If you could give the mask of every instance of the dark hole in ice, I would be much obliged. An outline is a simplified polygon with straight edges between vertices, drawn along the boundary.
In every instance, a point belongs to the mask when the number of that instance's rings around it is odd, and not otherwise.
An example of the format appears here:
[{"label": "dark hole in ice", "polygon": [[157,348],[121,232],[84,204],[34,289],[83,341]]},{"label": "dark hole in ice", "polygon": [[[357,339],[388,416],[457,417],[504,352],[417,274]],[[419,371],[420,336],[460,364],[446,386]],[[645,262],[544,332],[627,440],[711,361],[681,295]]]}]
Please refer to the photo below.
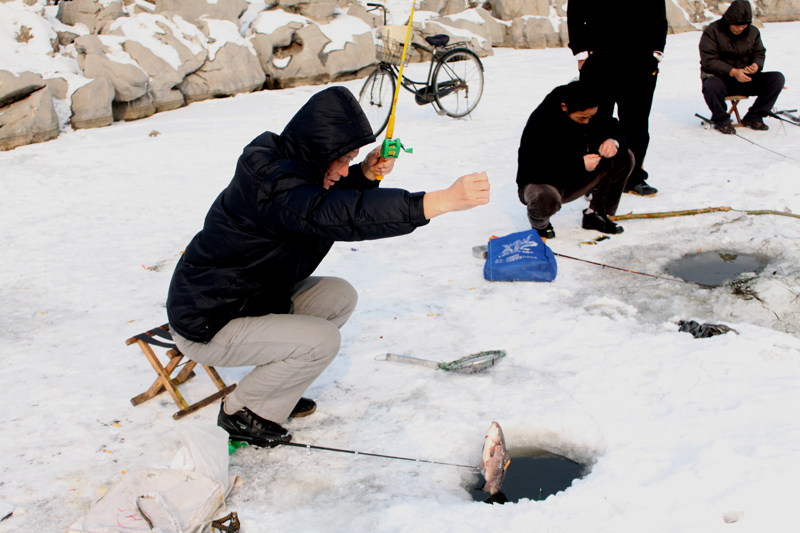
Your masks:
[{"label": "dark hole in ice", "polygon": [[733,252],[717,250],[686,255],[665,265],[665,270],[672,275],[687,281],[713,286],[719,286],[730,280],[734,279],[741,274],[749,272],[758,273],[767,265],[767,258],[751,254],[741,254]]},{"label": "dark hole in ice", "polygon": [[586,466],[561,456],[542,451],[528,450],[517,451],[511,450],[511,462],[506,472],[501,492],[491,496],[483,491],[484,479],[479,473],[477,482],[470,490],[473,500],[489,503],[496,503],[517,502],[523,499],[538,501],[569,488],[574,480],[584,477],[589,472]]}]

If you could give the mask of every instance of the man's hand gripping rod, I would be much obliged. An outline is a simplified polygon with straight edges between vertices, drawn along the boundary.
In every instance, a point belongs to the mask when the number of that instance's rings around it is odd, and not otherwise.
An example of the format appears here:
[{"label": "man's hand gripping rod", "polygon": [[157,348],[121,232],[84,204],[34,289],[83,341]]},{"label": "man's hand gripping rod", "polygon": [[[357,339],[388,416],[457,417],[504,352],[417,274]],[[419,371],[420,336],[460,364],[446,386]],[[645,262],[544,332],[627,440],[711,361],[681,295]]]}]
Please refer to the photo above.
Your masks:
[{"label": "man's hand gripping rod", "polygon": [[[400,140],[392,138],[394,129],[395,117],[398,98],[403,76],[403,71],[406,61],[406,56],[408,47],[410,40],[410,35],[416,3],[415,1],[412,6],[407,28],[406,36],[403,48],[396,87],[386,132],[386,136],[381,146],[380,156],[384,159],[388,159],[389,157],[398,158],[401,150],[409,153],[413,153],[413,148],[406,149],[402,144]],[[375,178],[379,181],[383,179],[383,175],[376,175]]]}]

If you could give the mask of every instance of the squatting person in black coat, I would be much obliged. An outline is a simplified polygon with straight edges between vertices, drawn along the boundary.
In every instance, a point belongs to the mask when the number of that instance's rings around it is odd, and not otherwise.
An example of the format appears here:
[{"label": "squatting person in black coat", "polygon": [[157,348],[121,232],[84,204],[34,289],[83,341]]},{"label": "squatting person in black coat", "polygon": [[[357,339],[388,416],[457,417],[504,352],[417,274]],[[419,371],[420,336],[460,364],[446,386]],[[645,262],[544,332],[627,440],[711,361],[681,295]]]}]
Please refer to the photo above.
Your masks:
[{"label": "squatting person in black coat", "polygon": [[709,25],[704,31],[699,44],[704,98],[712,113],[711,119],[716,129],[726,134],[736,133],[726,109],[725,96],[732,95],[757,96],[755,103],[751,106],[742,121],[745,126],[757,130],[768,130],[762,119],[771,111],[785,83],[784,75],[779,72],[763,72],[766,50],[762,42],[759,29],[752,25],[752,10],[749,1],[736,0],[728,8],[722,18]]},{"label": "squatting person in black coat", "polygon": [[202,230],[193,238],[176,267],[169,290],[166,309],[176,345],[191,360],[214,366],[255,366],[223,401],[217,422],[234,439],[265,446],[290,441],[291,435],[281,424],[289,417],[306,416],[316,409],[315,401],[300,396],[337,355],[340,345],[340,329],[355,309],[357,291],[342,278],[311,276],[335,241],[360,241],[408,234],[439,215],[488,203],[489,185],[485,172],[463,176],[445,190],[411,193],[401,189],[380,189],[376,176],[390,173],[394,160],[381,160],[377,149],[370,152],[362,163],[350,166],[361,147],[376,141],[368,121],[352,93],[339,86],[318,92],[297,112],[280,135],[267,131],[248,144],[240,157],[232,181],[211,205]]},{"label": "squatting person in black coat", "polygon": [[618,118],[635,158],[635,166],[624,191],[646,197],[654,195],[659,191],[644,181],[649,177],[643,166],[649,143],[649,118],[659,71],[659,62],[663,56],[668,28],[665,0],[616,0],[609,2],[594,0],[569,0],[567,10],[569,45],[578,62],[581,80],[591,84],[600,96],[599,117],[612,116],[616,104]]},{"label": "squatting person in black coat", "polygon": [[627,147],[625,138],[616,119],[598,114],[598,98],[583,82],[577,81],[554,89],[532,113],[523,131],[519,150],[517,181],[519,198],[527,207],[527,215],[532,227],[544,238],[554,238],[555,234],[550,219],[561,207],[595,189],[588,209],[583,211],[582,228],[613,234],[621,233],[624,229],[607,217],[615,214],[625,185],[633,167],[633,154]]}]

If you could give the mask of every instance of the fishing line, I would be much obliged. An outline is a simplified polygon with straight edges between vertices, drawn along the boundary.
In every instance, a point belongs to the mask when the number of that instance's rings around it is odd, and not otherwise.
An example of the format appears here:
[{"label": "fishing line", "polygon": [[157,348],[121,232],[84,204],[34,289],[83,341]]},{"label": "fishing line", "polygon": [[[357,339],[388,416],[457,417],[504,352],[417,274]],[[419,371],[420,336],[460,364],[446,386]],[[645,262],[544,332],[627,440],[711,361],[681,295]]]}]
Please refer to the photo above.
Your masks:
[{"label": "fishing line", "polygon": [[462,468],[466,468],[477,471],[477,467],[473,466],[452,463],[412,458],[396,456],[365,452],[329,447],[291,442],[279,442],[278,445],[302,448],[336,452],[368,456],[407,461],[457,467]]},{"label": "fishing line", "polygon": [[[780,156],[796,162],[800,163],[800,160],[791,157],[766,147],[739,134],[734,131],[734,135],[756,146]],[[696,113],[695,116],[703,120],[705,124],[712,125],[711,120],[706,118],[701,115]]]},{"label": "fishing line", "polygon": [[587,260],[569,256],[554,252],[553,255],[565,258],[587,263],[602,267],[603,268],[608,268],[630,273],[642,275],[654,278],[694,285],[712,289],[717,286],[704,284],[701,283],[655,275],[640,271],[625,269]]}]

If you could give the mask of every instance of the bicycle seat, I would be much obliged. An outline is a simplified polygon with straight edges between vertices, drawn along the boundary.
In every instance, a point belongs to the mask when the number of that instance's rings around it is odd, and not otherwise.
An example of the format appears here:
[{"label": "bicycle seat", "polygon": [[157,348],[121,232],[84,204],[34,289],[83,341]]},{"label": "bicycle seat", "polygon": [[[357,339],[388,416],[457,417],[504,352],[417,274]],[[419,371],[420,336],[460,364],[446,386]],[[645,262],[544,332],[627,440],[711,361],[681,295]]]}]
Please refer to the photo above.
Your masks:
[{"label": "bicycle seat", "polygon": [[429,36],[425,37],[425,41],[429,44],[434,47],[441,47],[447,45],[449,41],[449,36],[445,34],[436,34],[438,35]]}]

